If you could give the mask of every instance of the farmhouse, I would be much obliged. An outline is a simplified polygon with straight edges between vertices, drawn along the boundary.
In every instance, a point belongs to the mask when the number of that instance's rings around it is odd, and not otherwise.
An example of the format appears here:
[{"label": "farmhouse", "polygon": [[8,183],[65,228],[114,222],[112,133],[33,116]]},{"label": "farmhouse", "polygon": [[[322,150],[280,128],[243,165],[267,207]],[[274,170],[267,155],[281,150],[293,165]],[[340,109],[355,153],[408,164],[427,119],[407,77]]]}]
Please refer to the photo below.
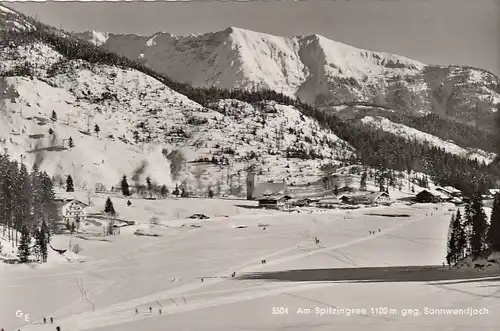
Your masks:
[{"label": "farmhouse", "polygon": [[271,196],[264,196],[258,199],[257,199],[259,203],[259,207],[265,208],[280,209],[287,207],[288,201],[292,198],[288,195],[275,195]]},{"label": "farmhouse", "polygon": [[429,190],[423,190],[417,194],[416,197],[416,201],[420,203],[435,203],[443,201],[442,195],[438,193],[440,192],[436,192]]},{"label": "farmhouse", "polygon": [[288,191],[287,186],[285,182],[282,183],[261,183],[257,184],[252,194],[252,199],[259,201],[259,207],[274,208],[278,209],[284,207],[286,202],[292,198],[288,195]]},{"label": "farmhouse", "polygon": [[345,203],[352,204],[361,204],[366,205],[383,204],[387,205],[392,202],[390,197],[388,193],[384,192],[374,192],[364,195],[347,197],[343,197],[343,199],[342,199]]},{"label": "farmhouse", "polygon": [[86,218],[86,213],[85,209],[88,205],[78,200],[74,199],[56,199],[55,202],[60,208],[63,221],[66,222],[73,223],[78,222]]}]

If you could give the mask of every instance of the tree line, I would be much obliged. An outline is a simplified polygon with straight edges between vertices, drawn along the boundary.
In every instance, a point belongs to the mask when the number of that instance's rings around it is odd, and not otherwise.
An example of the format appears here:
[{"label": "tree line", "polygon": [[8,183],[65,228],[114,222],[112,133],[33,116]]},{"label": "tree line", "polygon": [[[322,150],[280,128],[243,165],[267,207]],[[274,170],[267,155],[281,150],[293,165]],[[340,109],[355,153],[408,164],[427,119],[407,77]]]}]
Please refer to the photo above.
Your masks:
[{"label": "tree line", "polygon": [[[50,241],[51,232],[55,229],[59,217],[56,206],[52,180],[46,172],[40,171],[36,163],[30,173],[25,164],[12,161],[10,155],[6,152],[0,155],[0,221],[3,237],[18,247],[18,255],[21,262],[27,262],[31,254],[35,255],[40,262],[46,262],[47,254],[47,246]],[[30,245],[34,237],[34,244]]]},{"label": "tree line", "polygon": [[467,202],[464,209],[463,216],[460,209],[451,218],[448,237],[447,254],[446,258],[449,265],[455,265],[465,258],[471,257],[473,261],[482,258],[487,258],[492,252],[500,252],[500,195],[496,194],[494,201],[489,225],[486,213],[484,212],[482,199],[480,194],[476,192]]}]

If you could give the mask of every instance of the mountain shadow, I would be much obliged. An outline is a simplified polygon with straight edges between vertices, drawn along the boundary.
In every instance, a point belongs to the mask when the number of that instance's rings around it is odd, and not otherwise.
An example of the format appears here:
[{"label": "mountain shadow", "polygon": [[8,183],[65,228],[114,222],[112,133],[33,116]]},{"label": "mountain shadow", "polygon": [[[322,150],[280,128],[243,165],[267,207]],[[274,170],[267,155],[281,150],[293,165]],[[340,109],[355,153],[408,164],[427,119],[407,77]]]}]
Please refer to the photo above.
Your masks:
[{"label": "mountain shadow", "polygon": [[427,265],[429,266],[402,266],[380,267],[342,268],[318,269],[307,269],[276,271],[244,274],[236,278],[240,280],[257,280],[278,281],[299,282],[324,281],[347,282],[365,283],[370,282],[420,282],[443,281],[461,280],[482,281],[481,278],[490,277],[487,281],[500,281],[500,271],[491,269],[481,270],[467,270],[449,269],[448,267]]}]

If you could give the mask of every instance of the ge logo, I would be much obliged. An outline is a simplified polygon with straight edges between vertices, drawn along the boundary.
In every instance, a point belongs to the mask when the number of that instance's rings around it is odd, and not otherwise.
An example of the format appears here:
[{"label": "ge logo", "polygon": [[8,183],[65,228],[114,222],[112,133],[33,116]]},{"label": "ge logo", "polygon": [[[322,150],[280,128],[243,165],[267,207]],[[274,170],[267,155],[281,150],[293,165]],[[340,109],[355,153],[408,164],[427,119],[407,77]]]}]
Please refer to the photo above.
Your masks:
[{"label": "ge logo", "polygon": [[29,322],[30,318],[30,315],[29,314],[25,314],[21,311],[23,310],[17,310],[16,313],[16,317],[21,318],[24,316],[25,321],[28,322]]}]

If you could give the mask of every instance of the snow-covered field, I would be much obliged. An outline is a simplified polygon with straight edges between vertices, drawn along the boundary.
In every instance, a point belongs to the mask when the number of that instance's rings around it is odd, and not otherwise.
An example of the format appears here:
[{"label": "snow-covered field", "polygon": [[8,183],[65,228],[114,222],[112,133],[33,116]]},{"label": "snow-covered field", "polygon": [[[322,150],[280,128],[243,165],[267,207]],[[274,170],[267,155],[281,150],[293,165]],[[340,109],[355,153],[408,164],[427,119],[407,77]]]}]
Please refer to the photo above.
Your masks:
[{"label": "snow-covered field", "polygon": [[[22,265],[2,265],[0,271],[2,286],[0,301],[0,320],[5,330],[54,330],[57,325],[63,330],[249,330],[275,330],[292,328],[300,330],[496,330],[500,321],[500,304],[498,300],[498,283],[491,280],[437,282],[445,274],[454,278],[448,270],[391,271],[390,267],[403,266],[441,265],[445,255],[447,234],[452,205],[424,205],[380,207],[346,211],[337,210],[295,213],[263,211],[251,208],[254,203],[249,201],[188,199],[135,202],[129,207],[123,206],[118,198],[113,198],[118,213],[127,208],[130,215],[121,214],[123,218],[143,213],[145,220],[153,214],[146,206],[155,203],[161,224],[154,226],[143,224],[123,228],[120,235],[106,237],[107,241],[72,239],[72,244],[81,244],[86,263],[49,263],[41,268]],[[487,309],[483,315],[430,315],[426,308]],[[174,206],[187,212],[204,213],[212,218],[206,220],[181,220],[186,214],[177,216]],[[316,309],[328,309],[334,307],[361,310],[347,316],[343,313],[318,315]],[[54,247],[68,247],[69,236],[55,236],[52,243]],[[264,273],[294,269],[325,269],[346,268],[322,271],[288,272],[276,275]],[[147,228],[160,236],[150,237],[131,235],[138,228]],[[30,323],[15,315],[18,310],[30,315]],[[54,325],[42,325],[43,316],[55,318]],[[418,309],[420,315],[412,316],[412,310]],[[277,281],[266,281],[259,278],[282,279]],[[320,245],[313,242],[316,235],[320,240]],[[396,217],[379,216],[382,214],[400,215]],[[377,267],[372,269],[355,270],[363,267]],[[305,314],[296,313],[300,308]]]}]

